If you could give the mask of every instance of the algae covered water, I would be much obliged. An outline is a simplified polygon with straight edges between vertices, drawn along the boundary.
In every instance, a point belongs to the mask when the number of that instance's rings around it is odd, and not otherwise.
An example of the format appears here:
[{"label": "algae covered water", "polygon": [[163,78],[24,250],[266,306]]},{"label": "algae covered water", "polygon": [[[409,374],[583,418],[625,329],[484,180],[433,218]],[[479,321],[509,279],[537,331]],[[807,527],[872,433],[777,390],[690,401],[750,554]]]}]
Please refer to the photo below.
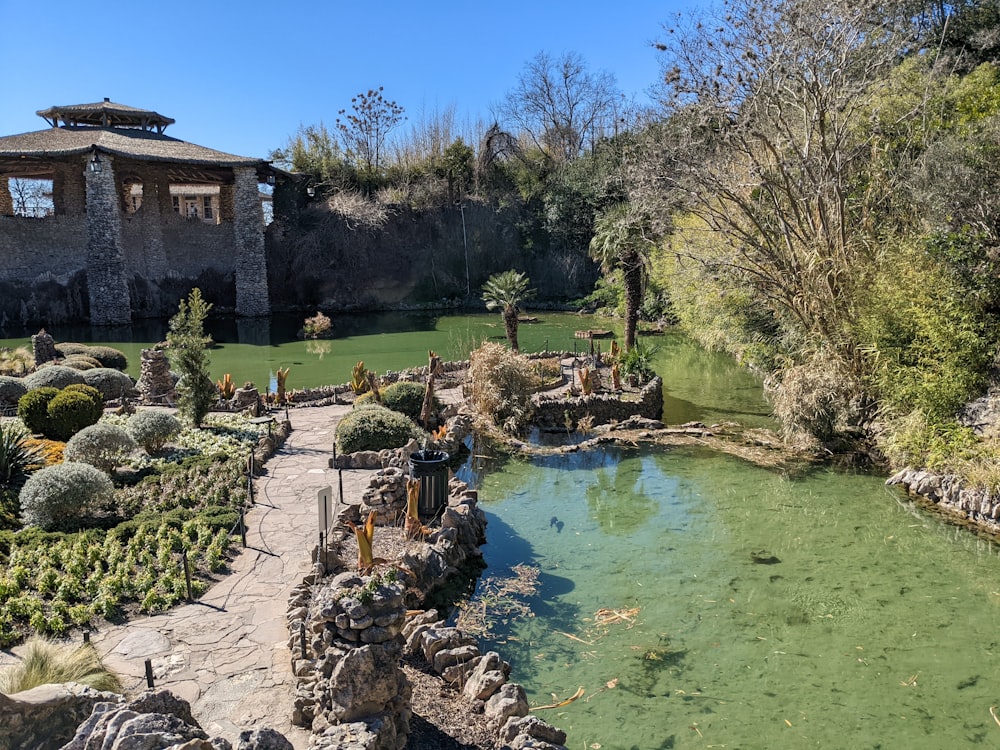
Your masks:
[{"label": "algae covered water", "polygon": [[569,750],[689,748],[949,748],[998,746],[1000,731],[989,710],[1000,702],[1000,557],[995,546],[912,510],[878,478],[821,471],[793,480],[730,457],[691,449],[628,452],[612,449],[517,462],[483,479],[479,498],[489,518],[485,587],[523,562],[540,569],[537,593],[523,599],[531,614],[494,618],[486,645],[504,655],[535,706],[556,704],[584,688],[584,696],[560,708],[538,711],[539,716],[569,732]]}]

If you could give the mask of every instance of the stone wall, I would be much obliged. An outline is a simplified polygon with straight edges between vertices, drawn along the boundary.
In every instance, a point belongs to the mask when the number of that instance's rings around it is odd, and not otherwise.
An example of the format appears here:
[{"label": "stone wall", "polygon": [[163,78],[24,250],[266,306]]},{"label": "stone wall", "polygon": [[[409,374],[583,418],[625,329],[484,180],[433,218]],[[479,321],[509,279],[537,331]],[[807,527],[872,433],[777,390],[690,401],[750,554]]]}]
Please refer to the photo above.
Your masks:
[{"label": "stone wall", "polygon": [[573,426],[583,417],[593,417],[593,424],[605,424],[616,421],[622,421],[632,416],[638,416],[650,419],[661,419],[663,410],[662,379],[656,376],[637,393],[613,394],[593,394],[588,396],[566,397],[539,394],[533,397],[534,422],[544,429],[557,430],[566,428],[567,420],[572,420]]},{"label": "stone wall", "polygon": [[[415,617],[404,617],[405,608],[418,609],[431,593],[451,580],[469,557],[482,557],[478,546],[485,541],[485,516],[478,507],[477,493],[453,478],[441,525],[422,541],[410,541],[405,553],[383,572],[365,576],[348,570],[327,578],[320,564],[291,594],[288,611],[289,642],[297,684],[292,723],[310,727],[314,733],[311,747],[317,750],[400,750],[406,745],[410,717],[409,686],[398,665],[403,655],[424,657],[430,670],[480,704],[501,745],[556,750],[565,742],[565,733],[529,715],[524,689],[507,681],[511,669],[495,652],[481,653],[474,638],[446,624],[432,608]],[[360,521],[359,506],[349,505],[342,511],[337,524]],[[333,539],[333,553],[339,552],[339,540]]]},{"label": "stone wall", "polygon": [[972,524],[994,534],[1000,534],[1000,496],[996,496],[984,489],[967,487],[959,476],[951,475],[941,475],[925,470],[908,467],[898,472],[887,480],[886,485],[898,485],[930,506],[964,522]]}]

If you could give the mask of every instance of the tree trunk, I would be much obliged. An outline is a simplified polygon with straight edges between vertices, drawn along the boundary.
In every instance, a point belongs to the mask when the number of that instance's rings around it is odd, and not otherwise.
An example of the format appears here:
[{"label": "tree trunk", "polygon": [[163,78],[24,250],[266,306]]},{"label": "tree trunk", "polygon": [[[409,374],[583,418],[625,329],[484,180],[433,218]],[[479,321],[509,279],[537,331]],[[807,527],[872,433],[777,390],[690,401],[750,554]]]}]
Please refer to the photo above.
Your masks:
[{"label": "tree trunk", "polygon": [[511,347],[514,352],[519,352],[518,339],[518,309],[515,307],[505,307],[503,313],[503,318],[505,326],[506,335]]},{"label": "tree trunk", "polygon": [[625,296],[625,350],[630,351],[636,343],[636,334],[639,312],[642,302],[643,280],[643,269],[638,257],[629,257],[623,265],[623,281]]}]

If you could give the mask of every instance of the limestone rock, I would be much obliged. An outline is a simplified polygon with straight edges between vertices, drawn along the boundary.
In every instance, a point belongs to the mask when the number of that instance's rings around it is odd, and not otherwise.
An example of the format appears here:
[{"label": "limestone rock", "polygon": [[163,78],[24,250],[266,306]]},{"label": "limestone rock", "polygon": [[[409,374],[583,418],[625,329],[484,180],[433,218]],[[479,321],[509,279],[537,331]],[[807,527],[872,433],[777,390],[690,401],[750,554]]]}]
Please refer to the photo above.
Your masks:
[{"label": "limestone rock", "polygon": [[271,727],[242,731],[235,750],[294,750],[292,744],[285,737]]},{"label": "limestone rock", "polygon": [[117,694],[99,691],[73,683],[56,685],[44,685],[25,691],[9,695],[0,694],[0,739],[10,747],[32,748],[36,750],[54,750],[61,747],[73,738],[79,724],[90,716],[95,706],[106,704],[110,707],[116,707],[122,699]]},{"label": "limestone rock", "polygon": [[508,743],[513,742],[518,735],[526,735],[532,738],[556,745],[564,745],[567,737],[565,732],[556,728],[535,716],[529,715],[521,717],[511,717],[505,724],[499,734],[501,741]]},{"label": "limestone rock", "polygon": [[522,717],[528,714],[529,708],[525,692],[522,686],[512,683],[506,683],[486,702],[484,709],[485,716],[493,725],[502,726],[511,717]]}]

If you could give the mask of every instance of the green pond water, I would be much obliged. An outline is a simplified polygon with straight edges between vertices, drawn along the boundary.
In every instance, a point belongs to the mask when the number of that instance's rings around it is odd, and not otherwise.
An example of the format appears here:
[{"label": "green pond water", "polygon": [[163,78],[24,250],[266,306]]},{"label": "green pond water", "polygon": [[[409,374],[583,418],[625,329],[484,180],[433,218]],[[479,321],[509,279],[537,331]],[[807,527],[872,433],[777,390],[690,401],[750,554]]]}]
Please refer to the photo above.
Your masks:
[{"label": "green pond water", "polygon": [[[819,470],[795,480],[707,450],[677,449],[641,452],[612,449],[507,464],[502,471],[479,477],[481,504],[489,518],[484,589],[491,577],[509,577],[512,566],[523,561],[540,569],[538,593],[524,600],[532,613],[495,620],[484,645],[497,650],[513,665],[513,678],[525,686],[531,705],[553,704],[584,688],[585,696],[563,708],[539,711],[541,717],[567,731],[569,750],[633,748],[931,748],[1000,747],[1000,732],[988,709],[1000,703],[1000,559],[997,547],[913,510],[878,478]],[[626,616],[600,626],[596,612],[617,609]]]},{"label": "green pond water", "polygon": [[[420,313],[377,313],[362,315],[333,315],[334,338],[311,341],[296,338],[303,321],[299,316],[254,320],[210,319],[205,327],[218,345],[209,352],[211,376],[216,381],[229,372],[238,386],[248,381],[275,390],[273,374],[278,368],[289,367],[288,387],[301,388],[349,382],[354,363],[363,359],[367,368],[379,373],[427,364],[427,352],[432,349],[447,360],[463,359],[485,339],[505,341],[503,325],[498,314],[447,315]],[[654,368],[665,379],[665,418],[672,424],[695,420],[711,422],[733,419],[758,426],[770,424],[767,407],[760,394],[759,380],[736,366],[724,355],[707,352],[680,334],[647,337],[644,342],[657,348]],[[547,350],[586,351],[590,342],[574,338],[575,330],[606,329],[621,337],[621,323],[603,318],[565,313],[537,312],[538,322],[519,325],[519,343],[523,352]],[[140,351],[166,338],[167,321],[142,321],[123,328],[53,327],[48,329],[57,342],[105,343],[120,349],[128,355],[130,375],[139,376]],[[0,347],[30,346],[30,332],[0,332]],[[602,339],[598,344],[607,352],[611,339]]]}]

